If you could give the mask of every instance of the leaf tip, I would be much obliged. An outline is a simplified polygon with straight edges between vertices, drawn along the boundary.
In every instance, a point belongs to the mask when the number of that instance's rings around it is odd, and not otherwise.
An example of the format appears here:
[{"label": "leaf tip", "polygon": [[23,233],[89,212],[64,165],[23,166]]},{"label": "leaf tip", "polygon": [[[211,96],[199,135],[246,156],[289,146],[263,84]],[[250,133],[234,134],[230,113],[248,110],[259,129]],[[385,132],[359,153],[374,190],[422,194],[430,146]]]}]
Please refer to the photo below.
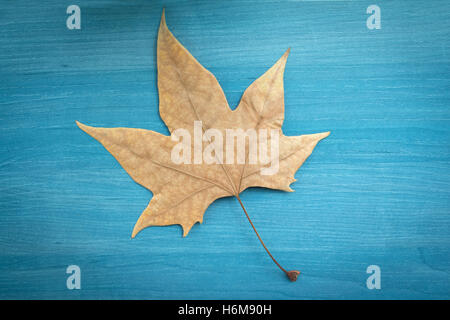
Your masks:
[{"label": "leaf tip", "polygon": [[162,26],[166,26],[165,13],[165,8],[163,8],[162,11],[161,20],[160,25]]},{"label": "leaf tip", "polygon": [[329,130],[328,132],[324,132],[317,134],[319,139],[320,140],[321,140],[329,136],[331,132]]},{"label": "leaf tip", "polygon": [[283,55],[284,56],[287,58],[290,53],[291,49],[290,46],[285,52]]},{"label": "leaf tip", "polygon": [[293,190],[289,185],[285,190],[287,192],[295,192],[294,188]]},{"label": "leaf tip", "polygon": [[76,120],[75,122],[80,129],[86,132],[87,132],[87,129],[90,128],[89,126],[85,125],[82,123]]},{"label": "leaf tip", "polygon": [[[195,223],[188,223],[186,224],[180,224],[182,228],[183,232],[183,238],[185,238],[189,233],[191,229]],[[200,222],[199,220],[198,222]]]},{"label": "leaf tip", "polygon": [[133,240],[139,232],[140,230],[137,229],[137,225],[135,225],[135,227],[133,229],[131,237]]},{"label": "leaf tip", "polygon": [[144,224],[144,221],[145,217],[143,212],[139,218],[134,227],[132,233],[131,237],[132,239],[135,238],[138,233],[147,226],[149,226]]}]

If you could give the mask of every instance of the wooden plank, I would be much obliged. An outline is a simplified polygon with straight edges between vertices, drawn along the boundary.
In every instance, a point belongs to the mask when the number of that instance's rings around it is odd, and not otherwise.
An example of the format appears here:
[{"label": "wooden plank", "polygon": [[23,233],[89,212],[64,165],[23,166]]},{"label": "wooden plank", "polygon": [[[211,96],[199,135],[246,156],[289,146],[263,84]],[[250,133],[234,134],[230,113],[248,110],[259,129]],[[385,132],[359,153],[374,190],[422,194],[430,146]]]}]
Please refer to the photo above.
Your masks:
[{"label": "wooden plank", "polygon": [[[207,1],[203,2],[78,0],[82,15],[81,30],[66,29],[66,2],[53,1],[1,3],[0,18],[0,188],[0,298],[77,299],[121,298],[172,299],[344,299],[450,298],[449,259],[450,114],[449,1],[380,1],[382,29],[369,31],[366,26],[368,1]],[[298,172],[293,194],[253,188],[241,196],[264,241],[283,265],[303,271],[297,283],[287,282],[263,251],[235,199],[221,199],[208,208],[202,225],[195,225],[188,237],[182,239],[180,227],[148,228],[131,241],[131,229],[152,194],[133,182],[108,152],[75,126],[75,119],[91,125],[144,128],[168,133],[158,114],[155,46],[160,14],[164,6],[170,29],[203,65],[215,74],[234,108],[246,87],[276,61],[288,47],[292,48],[285,75],[286,118],[283,129],[287,135],[332,131]],[[82,272],[82,290],[66,289],[66,266],[78,264]],[[378,265],[381,269],[381,290],[367,290],[367,266]]]}]

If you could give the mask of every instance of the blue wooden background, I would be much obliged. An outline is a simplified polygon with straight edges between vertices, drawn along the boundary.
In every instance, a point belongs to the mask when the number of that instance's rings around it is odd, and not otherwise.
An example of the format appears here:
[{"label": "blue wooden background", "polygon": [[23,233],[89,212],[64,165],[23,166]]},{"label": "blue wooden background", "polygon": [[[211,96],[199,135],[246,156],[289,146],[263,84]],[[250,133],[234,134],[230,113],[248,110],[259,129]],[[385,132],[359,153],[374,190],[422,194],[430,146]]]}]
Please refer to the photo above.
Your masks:
[{"label": "blue wooden background", "polygon": [[[116,299],[346,299],[450,298],[450,191],[450,2],[443,1],[183,1],[55,0],[51,1],[1,1],[0,14],[0,298]],[[195,225],[187,238],[182,238],[180,226],[148,228],[131,241],[131,230],[152,194],[132,181],[113,157],[98,143],[75,126],[75,119],[95,126],[147,128],[164,133],[168,132],[158,113],[158,96],[156,82],[156,38],[162,7],[166,7],[167,23],[175,35],[205,67],[214,72],[234,109],[246,87],[276,61],[288,47],[292,48],[285,75],[286,118],[283,130],[288,136],[332,130],[296,175],[295,194],[252,188],[241,195],[259,232],[280,263],[290,269],[297,268],[303,272],[296,283],[289,283],[267,256],[250,227],[235,198],[217,200],[206,212],[203,225]],[[66,8],[73,3],[81,6],[82,30],[66,29]],[[81,290],[66,289],[66,266],[73,264],[81,266]],[[366,267],[373,264],[381,267],[381,290],[366,289]],[[372,4],[380,5],[382,30],[368,30],[366,8]]]}]

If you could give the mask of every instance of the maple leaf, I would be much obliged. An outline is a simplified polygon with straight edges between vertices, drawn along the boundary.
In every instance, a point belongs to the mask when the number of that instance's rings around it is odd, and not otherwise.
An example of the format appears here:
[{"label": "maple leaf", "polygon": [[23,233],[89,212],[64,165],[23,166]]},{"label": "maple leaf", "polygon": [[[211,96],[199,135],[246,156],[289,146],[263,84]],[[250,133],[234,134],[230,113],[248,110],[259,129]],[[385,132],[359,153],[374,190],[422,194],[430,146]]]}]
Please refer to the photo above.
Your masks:
[{"label": "maple leaf", "polygon": [[[103,128],[87,126],[77,121],[79,127],[98,141],[113,155],[132,178],[139,184],[152,191],[154,196],[136,223],[132,233],[132,237],[145,228],[151,226],[164,226],[178,224],[182,226],[183,236],[187,235],[194,224],[198,222],[202,223],[204,214],[209,205],[218,198],[233,196],[237,198],[260,241],[272,259],[293,282],[297,279],[298,271],[286,271],[272,256],[257,232],[239,196],[241,192],[250,187],[261,187],[291,191],[290,184],[295,181],[294,174],[312,152],[318,142],[329,135],[329,132],[297,136],[285,136],[281,129],[284,118],[284,100],[283,75],[289,50],[265,73],[256,80],[246,89],[236,110],[231,110],[220,86],[214,75],[206,69],[180,44],[167,27],[163,10],[157,41],[157,58],[159,101],[160,115],[172,135],[168,136],[150,130],[127,128]],[[232,164],[220,162],[209,164],[175,163],[171,158],[171,152],[178,143],[178,139],[174,136],[177,129],[182,128],[195,135],[194,121],[201,121],[202,133],[211,128],[224,132],[227,129],[267,129],[279,134],[278,171],[271,175],[263,174],[261,170],[268,164],[249,163],[249,142],[245,146],[245,163]]]}]

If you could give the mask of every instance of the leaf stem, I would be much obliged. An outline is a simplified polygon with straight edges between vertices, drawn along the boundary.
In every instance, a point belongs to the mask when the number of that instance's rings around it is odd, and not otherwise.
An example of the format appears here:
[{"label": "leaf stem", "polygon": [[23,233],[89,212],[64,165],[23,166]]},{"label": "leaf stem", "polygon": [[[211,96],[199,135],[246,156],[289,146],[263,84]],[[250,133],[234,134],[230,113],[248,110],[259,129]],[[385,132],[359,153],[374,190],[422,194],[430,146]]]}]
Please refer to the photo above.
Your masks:
[{"label": "leaf stem", "polygon": [[277,261],[270,252],[264,243],[256,229],[249,216],[239,196],[240,195],[235,195],[241,206],[248,220],[259,240],[262,245],[268,254],[275,264],[279,267],[281,271],[283,271],[289,279],[289,280],[293,282],[297,280],[297,278],[300,273],[300,271],[295,270],[289,271],[285,270]]}]

